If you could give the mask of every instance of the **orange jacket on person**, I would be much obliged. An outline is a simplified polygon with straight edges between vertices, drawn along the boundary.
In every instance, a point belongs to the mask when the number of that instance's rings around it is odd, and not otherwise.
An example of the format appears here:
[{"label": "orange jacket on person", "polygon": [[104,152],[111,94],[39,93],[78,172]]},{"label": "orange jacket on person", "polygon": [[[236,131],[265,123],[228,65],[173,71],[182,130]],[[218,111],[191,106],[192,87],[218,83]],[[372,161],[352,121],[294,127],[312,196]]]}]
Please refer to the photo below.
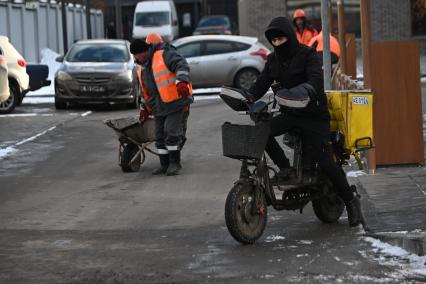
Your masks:
[{"label": "orange jacket on person", "polygon": [[[308,46],[310,46],[316,49],[317,52],[323,52],[323,40],[322,33],[321,31],[318,35],[311,39],[311,40],[308,44]],[[334,53],[337,57],[340,57],[340,48],[338,40],[330,34],[330,51]]]},{"label": "orange jacket on person", "polygon": [[[164,61],[163,50],[158,50],[154,52],[152,63],[152,68],[155,81],[156,85],[162,101],[165,103],[169,103],[177,100],[181,98],[177,92],[176,83],[176,74],[170,71]],[[141,68],[138,68],[138,76],[141,83],[143,92],[144,100],[147,101],[149,97],[149,94],[146,89],[143,83],[142,78],[142,72]],[[192,95],[192,84],[189,83],[190,95]],[[150,109],[147,110],[151,111]]]},{"label": "orange jacket on person", "polygon": [[312,39],[313,38],[318,35],[318,32],[316,30],[312,31],[307,28],[304,28],[303,32],[300,34],[298,30],[296,28],[296,35],[298,40],[301,44],[308,45],[309,43]]},{"label": "orange jacket on person", "polygon": [[[310,42],[312,38],[318,35],[318,32],[313,28],[309,25],[308,25],[304,11],[302,9],[298,9],[294,12],[293,19],[293,23],[295,26],[295,30],[298,41],[302,44],[306,45]],[[303,25],[304,27],[302,33],[300,33],[297,27],[296,20],[299,18],[303,20]]]},{"label": "orange jacket on person", "polygon": [[[165,63],[162,55],[162,51],[159,50],[154,53],[153,60],[153,71],[158,90],[160,94],[162,101],[166,103],[174,101],[179,99],[176,88],[174,83],[165,83],[171,81],[175,81],[176,77],[173,73],[169,71]],[[160,44],[164,42],[161,36],[157,33],[149,33],[145,41],[149,44]],[[144,99],[147,102],[149,95],[143,83],[142,78],[142,69],[139,64],[137,68],[137,73],[140,84],[142,88]],[[146,107],[150,114],[152,111],[147,105]],[[192,94],[192,87],[190,83],[190,91]]]}]

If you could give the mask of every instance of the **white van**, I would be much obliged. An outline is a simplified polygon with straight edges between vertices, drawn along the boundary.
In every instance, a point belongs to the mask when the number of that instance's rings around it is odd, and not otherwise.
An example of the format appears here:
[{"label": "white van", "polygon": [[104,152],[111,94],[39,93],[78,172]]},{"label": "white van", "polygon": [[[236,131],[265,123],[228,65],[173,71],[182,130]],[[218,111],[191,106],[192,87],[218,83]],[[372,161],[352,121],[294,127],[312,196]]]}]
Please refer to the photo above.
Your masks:
[{"label": "white van", "polygon": [[176,38],[177,38],[179,30],[178,25],[178,19],[176,9],[173,1],[144,1],[138,3],[135,10],[133,29],[133,38],[146,38],[149,33],[155,32],[161,35],[165,41],[169,42]]}]

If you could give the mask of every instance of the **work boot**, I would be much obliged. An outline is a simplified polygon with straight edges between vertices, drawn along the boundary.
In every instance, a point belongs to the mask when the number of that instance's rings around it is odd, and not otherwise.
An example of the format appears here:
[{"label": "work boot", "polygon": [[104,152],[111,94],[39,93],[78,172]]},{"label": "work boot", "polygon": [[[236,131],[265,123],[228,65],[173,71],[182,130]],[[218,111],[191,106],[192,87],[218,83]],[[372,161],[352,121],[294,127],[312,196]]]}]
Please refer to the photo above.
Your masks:
[{"label": "work boot", "polygon": [[169,155],[167,154],[161,154],[159,155],[160,163],[160,167],[156,169],[152,172],[152,175],[157,175],[164,174],[166,173],[169,166]]},{"label": "work boot", "polygon": [[279,183],[277,184],[290,180],[293,176],[294,178],[294,169],[290,167],[285,167],[287,168],[280,168],[278,172],[272,177],[271,181],[274,183]]},{"label": "work boot", "polygon": [[178,150],[176,151],[169,151],[169,155],[170,163],[168,168],[167,169],[166,175],[169,176],[178,175],[182,167],[180,163],[180,151]]},{"label": "work boot", "polygon": [[364,226],[364,221],[363,212],[362,214],[360,199],[358,195],[354,195],[354,196],[350,201],[346,201],[345,203],[348,217],[349,226],[351,227],[355,227],[361,224]]}]

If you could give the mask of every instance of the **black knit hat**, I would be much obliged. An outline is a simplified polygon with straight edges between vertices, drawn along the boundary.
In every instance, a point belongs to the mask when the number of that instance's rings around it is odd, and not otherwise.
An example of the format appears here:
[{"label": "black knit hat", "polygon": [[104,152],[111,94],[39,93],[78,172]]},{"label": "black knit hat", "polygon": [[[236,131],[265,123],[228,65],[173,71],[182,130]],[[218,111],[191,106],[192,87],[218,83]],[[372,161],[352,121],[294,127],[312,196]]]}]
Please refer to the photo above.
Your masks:
[{"label": "black knit hat", "polygon": [[282,31],[277,29],[270,29],[265,32],[265,35],[268,41],[271,42],[273,38],[286,37],[288,36]]},{"label": "black knit hat", "polygon": [[148,51],[150,46],[143,40],[139,39],[135,39],[131,42],[130,47],[130,51],[132,54],[136,54]]}]

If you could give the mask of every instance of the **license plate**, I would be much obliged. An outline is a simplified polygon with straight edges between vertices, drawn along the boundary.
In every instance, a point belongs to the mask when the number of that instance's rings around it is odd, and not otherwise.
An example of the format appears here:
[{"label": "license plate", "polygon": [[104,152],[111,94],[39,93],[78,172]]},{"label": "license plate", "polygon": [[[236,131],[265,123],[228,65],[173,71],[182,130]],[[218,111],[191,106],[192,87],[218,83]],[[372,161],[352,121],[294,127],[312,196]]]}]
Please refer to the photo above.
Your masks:
[{"label": "license plate", "polygon": [[103,86],[93,86],[87,85],[83,85],[81,86],[80,87],[80,91],[83,92],[92,92],[96,93],[105,92],[105,87]]}]

